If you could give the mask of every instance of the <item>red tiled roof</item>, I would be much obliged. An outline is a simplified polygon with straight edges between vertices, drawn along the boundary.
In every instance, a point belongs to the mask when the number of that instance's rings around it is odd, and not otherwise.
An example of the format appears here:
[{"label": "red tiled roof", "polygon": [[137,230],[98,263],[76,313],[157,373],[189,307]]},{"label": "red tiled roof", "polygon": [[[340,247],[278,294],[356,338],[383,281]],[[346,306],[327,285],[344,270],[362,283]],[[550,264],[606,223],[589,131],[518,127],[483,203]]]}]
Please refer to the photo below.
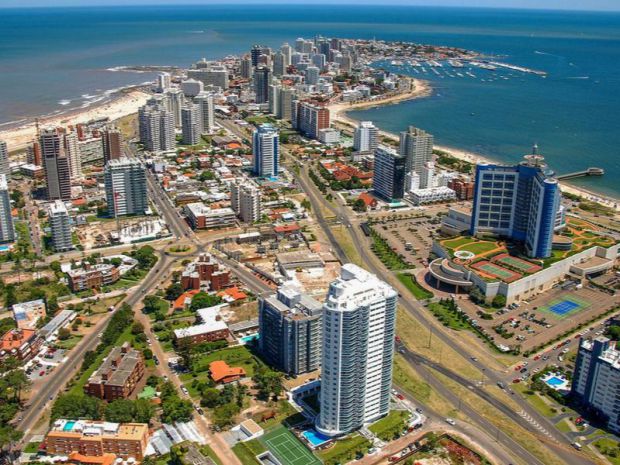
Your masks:
[{"label": "red tiled roof", "polygon": [[213,362],[209,364],[209,369],[211,377],[216,383],[225,379],[225,378],[238,376],[242,378],[246,374],[244,369],[240,367],[230,367],[225,361],[219,360]]}]

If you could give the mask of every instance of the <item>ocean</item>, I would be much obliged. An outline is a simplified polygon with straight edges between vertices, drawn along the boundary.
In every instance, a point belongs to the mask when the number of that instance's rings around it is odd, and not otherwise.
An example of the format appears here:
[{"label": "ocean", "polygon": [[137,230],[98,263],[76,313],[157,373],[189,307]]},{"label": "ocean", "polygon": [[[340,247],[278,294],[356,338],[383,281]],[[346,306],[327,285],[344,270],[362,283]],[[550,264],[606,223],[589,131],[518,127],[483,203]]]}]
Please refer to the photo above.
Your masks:
[{"label": "ocean", "polygon": [[606,169],[603,178],[582,178],[572,183],[620,199],[620,18],[620,14],[602,13],[379,6],[276,5],[264,6],[212,6],[4,9],[0,14],[0,125],[36,116],[91,105],[108,97],[111,90],[151,80],[154,74],[108,71],[112,67],[138,65],[188,65],[201,58],[214,59],[247,51],[255,43],[275,47],[286,41],[292,44],[297,37],[329,36],[397,40],[456,46],[498,56],[506,62],[548,72],[547,78],[507,71],[493,72],[472,70],[476,78],[456,76],[456,70],[441,69],[442,78],[427,70],[426,74],[417,74],[409,67],[392,66],[388,61],[377,65],[431,81],[434,89],[431,97],[387,107],[351,112],[355,118],[373,121],[383,129],[398,132],[413,124],[434,134],[438,143],[476,152],[501,162],[516,162],[536,142],[552,168],[561,174],[595,166]]}]

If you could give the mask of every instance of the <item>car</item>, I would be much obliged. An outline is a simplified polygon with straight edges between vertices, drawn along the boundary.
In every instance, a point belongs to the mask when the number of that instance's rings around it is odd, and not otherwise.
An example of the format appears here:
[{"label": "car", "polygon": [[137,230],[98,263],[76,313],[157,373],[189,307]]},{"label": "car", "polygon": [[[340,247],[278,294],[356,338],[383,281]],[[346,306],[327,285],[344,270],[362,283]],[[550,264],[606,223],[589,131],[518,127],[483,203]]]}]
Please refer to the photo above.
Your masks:
[{"label": "car", "polygon": [[402,394],[398,393],[397,392],[396,397],[400,400],[404,400],[404,396]]},{"label": "car", "polygon": [[505,384],[503,382],[499,381],[498,380],[497,385],[500,389],[504,389],[505,388]]},{"label": "car", "polygon": [[536,361],[540,359],[541,357],[542,356],[538,355],[534,357],[535,362]]},{"label": "car", "polygon": [[447,423],[453,426],[457,425],[456,424],[456,421],[454,419],[450,418],[447,418],[445,419],[446,423]]},{"label": "car", "polygon": [[477,357],[473,356],[471,356],[470,359],[475,362],[479,361],[478,360]]},{"label": "car", "polygon": [[154,355],[153,358],[154,363],[157,365],[161,364],[160,363],[158,358],[156,358],[158,357]]},{"label": "car", "polygon": [[39,376],[44,376],[46,372],[47,371],[43,370],[39,372]]},{"label": "car", "polygon": [[419,407],[415,409],[417,413],[421,413],[419,414],[423,413],[423,410]]},{"label": "car", "polygon": [[523,374],[523,373],[527,372],[527,368],[523,367],[525,368],[523,368],[520,370],[518,371]]},{"label": "car", "polygon": [[189,395],[189,393],[187,389],[184,385],[181,385],[180,387],[183,393],[187,395]]},{"label": "car", "polygon": [[401,348],[400,350],[399,348],[399,353],[404,354],[405,354],[405,350]]},{"label": "car", "polygon": [[521,382],[521,379],[519,378],[515,378],[514,380],[513,378],[513,383],[515,383],[516,384]]},{"label": "car", "polygon": [[198,406],[195,406],[195,410],[201,415],[204,415],[204,412],[202,408]]}]

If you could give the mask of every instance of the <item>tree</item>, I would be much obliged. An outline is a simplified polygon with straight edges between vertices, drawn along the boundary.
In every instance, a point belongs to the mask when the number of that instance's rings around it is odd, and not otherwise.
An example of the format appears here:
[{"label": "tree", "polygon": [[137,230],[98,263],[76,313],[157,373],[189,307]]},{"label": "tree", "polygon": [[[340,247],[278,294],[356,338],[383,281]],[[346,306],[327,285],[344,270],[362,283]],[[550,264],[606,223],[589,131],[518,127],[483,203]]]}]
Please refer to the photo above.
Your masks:
[{"label": "tree", "polygon": [[87,351],[84,355],[81,367],[81,371],[83,372],[91,366],[95,361],[97,357],[97,353],[94,351]]},{"label": "tree", "polygon": [[473,286],[469,294],[470,298],[473,302],[477,304],[481,304],[485,303],[486,299],[485,295],[482,292],[479,287],[475,286]]},{"label": "tree", "polygon": [[183,293],[184,292],[183,288],[180,283],[172,283],[166,290],[165,298],[168,300],[173,301],[180,297]]},{"label": "tree", "polygon": [[138,261],[138,266],[142,269],[148,269],[152,267],[155,263],[157,261],[157,257],[155,256],[153,247],[147,245],[133,252],[132,256]]},{"label": "tree", "polygon": [[193,416],[193,408],[192,404],[189,400],[181,399],[176,395],[163,399],[162,406],[163,411],[162,414],[162,422],[165,423],[171,424],[175,422],[186,422],[191,420]]},{"label": "tree", "polygon": [[234,421],[235,416],[239,413],[239,408],[236,404],[232,403],[226,403],[215,408],[213,414],[213,421],[215,425],[221,428],[232,425]]},{"label": "tree", "polygon": [[367,206],[366,208],[366,203],[361,199],[357,199],[353,204],[353,210],[357,212],[366,212]]},{"label": "tree", "polygon": [[282,373],[270,370],[265,367],[261,367],[256,370],[254,377],[252,378],[255,383],[258,390],[258,397],[266,400],[273,396],[275,401],[283,390],[282,383]]},{"label": "tree", "polygon": [[151,349],[146,348],[142,350],[145,361],[146,360],[151,360],[153,357],[153,353]]},{"label": "tree", "polygon": [[311,205],[310,201],[306,198],[304,198],[301,202],[301,207],[309,211],[311,210]]},{"label": "tree", "polygon": [[190,310],[195,311],[199,309],[211,307],[220,303],[222,299],[215,295],[211,295],[201,291],[192,297],[190,308]]},{"label": "tree", "polygon": [[493,298],[492,303],[491,305],[495,308],[501,308],[505,306],[506,304],[506,297],[503,295],[498,294]]},{"label": "tree", "polygon": [[57,398],[52,407],[51,416],[51,422],[61,418],[81,418],[95,420],[101,420],[103,411],[103,403],[98,398],[81,394],[62,394]]},{"label": "tree", "polygon": [[203,391],[201,397],[201,402],[200,402],[203,407],[214,408],[220,404],[220,391],[215,388],[208,388]]},{"label": "tree", "polygon": [[617,341],[620,340],[620,326],[615,325],[609,326],[606,331],[606,335],[613,340]]},{"label": "tree", "polygon": [[105,411],[105,418],[107,421],[119,423],[125,423],[133,421],[135,410],[134,405],[132,401],[127,399],[118,399],[111,402],[106,406]]},{"label": "tree", "polygon": [[156,388],[154,387],[157,387],[159,383],[159,377],[155,376],[156,375],[151,375],[147,378],[146,385]]},{"label": "tree", "polygon": [[144,333],[144,325],[140,322],[137,321],[133,323],[131,329],[131,334],[134,335],[140,334]]},{"label": "tree", "polygon": [[168,307],[168,304],[162,300],[162,299],[155,295],[149,295],[144,298],[143,303],[144,307],[143,312],[147,314],[154,313],[159,311]]},{"label": "tree", "polygon": [[60,328],[58,331],[58,340],[63,341],[69,339],[70,335],[71,337],[71,332],[66,328]]}]

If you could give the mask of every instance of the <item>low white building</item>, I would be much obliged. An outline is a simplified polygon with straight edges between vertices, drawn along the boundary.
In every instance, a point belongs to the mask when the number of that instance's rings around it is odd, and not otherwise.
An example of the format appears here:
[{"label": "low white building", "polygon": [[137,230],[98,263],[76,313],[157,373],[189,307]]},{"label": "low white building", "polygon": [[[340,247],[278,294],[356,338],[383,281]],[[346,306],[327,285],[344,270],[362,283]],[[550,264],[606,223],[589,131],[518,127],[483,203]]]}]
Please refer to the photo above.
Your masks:
[{"label": "low white building", "polygon": [[412,201],[415,205],[420,205],[437,202],[443,202],[455,199],[456,197],[455,191],[447,187],[431,187],[433,188],[421,189],[416,189],[410,192]]},{"label": "low white building", "polygon": [[340,131],[333,128],[327,128],[319,130],[318,138],[321,143],[328,145],[335,145],[340,143]]},{"label": "low white building", "polygon": [[183,211],[193,229],[210,229],[231,227],[235,225],[236,219],[236,213],[230,208],[226,208],[212,209],[202,203],[191,203],[184,206]]}]

